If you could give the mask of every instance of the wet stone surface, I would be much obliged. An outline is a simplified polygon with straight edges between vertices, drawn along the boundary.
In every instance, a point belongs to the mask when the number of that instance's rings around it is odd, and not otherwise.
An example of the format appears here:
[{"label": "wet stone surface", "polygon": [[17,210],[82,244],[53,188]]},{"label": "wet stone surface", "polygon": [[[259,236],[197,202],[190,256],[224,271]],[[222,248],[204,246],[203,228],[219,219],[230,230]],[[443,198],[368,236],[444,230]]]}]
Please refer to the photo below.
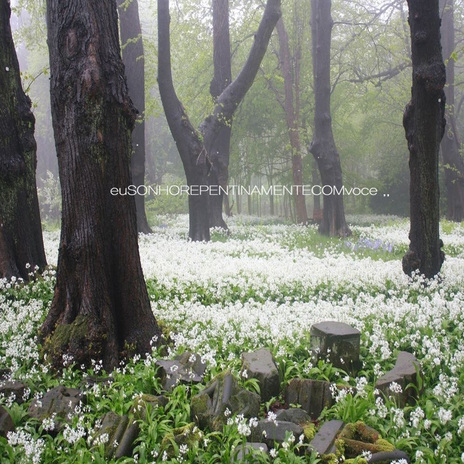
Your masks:
[{"label": "wet stone surface", "polygon": [[76,408],[81,405],[84,397],[81,390],[62,386],[58,386],[50,390],[40,399],[34,399],[28,409],[28,417],[37,419],[41,421],[52,418],[55,423],[55,431],[61,431],[66,423],[70,422],[70,418],[76,413]]},{"label": "wet stone surface", "polygon": [[314,362],[317,363],[320,359],[331,362],[333,366],[344,370],[353,375],[359,370],[360,364],[360,331],[345,323],[330,321],[324,321],[312,326],[310,332],[310,337],[311,349]]},{"label": "wet stone surface", "polygon": [[419,362],[414,355],[408,352],[402,351],[398,355],[394,368],[378,379],[375,387],[388,397],[393,396],[398,403],[402,407],[409,403],[413,403],[417,396],[417,390],[413,388],[406,388],[410,383],[419,387],[417,376],[421,374]]},{"label": "wet stone surface", "polygon": [[304,379],[292,379],[286,389],[285,398],[287,404],[299,404],[303,410],[305,410],[313,420],[319,419],[318,418],[325,407],[331,407],[333,404],[333,399],[329,382],[316,380]]},{"label": "wet stone surface", "polygon": [[337,437],[344,425],[344,422],[340,420],[332,420],[323,424],[319,429],[310,444],[310,448],[316,451],[321,456],[325,454],[335,453],[335,441]]},{"label": "wet stone surface", "polygon": [[242,372],[246,371],[248,378],[253,378],[257,379],[259,383],[261,400],[265,402],[269,400],[273,397],[278,397],[280,390],[280,379],[279,372],[270,350],[262,348],[262,349],[249,353],[242,353]]},{"label": "wet stone surface", "polygon": [[185,352],[172,360],[160,360],[156,362],[156,365],[160,367],[160,374],[164,390],[169,391],[173,389],[178,383],[201,383],[203,380],[206,368],[206,364],[202,362],[200,356],[189,352]]},{"label": "wet stone surface", "polygon": [[192,420],[196,421],[200,428],[208,428],[215,431],[220,430],[227,419],[226,410],[229,411],[228,415],[243,414],[246,418],[258,417],[260,409],[260,397],[255,393],[249,391],[239,385],[237,381],[231,373],[227,371],[215,377],[206,387],[203,391],[193,397],[191,401],[191,412]]}]

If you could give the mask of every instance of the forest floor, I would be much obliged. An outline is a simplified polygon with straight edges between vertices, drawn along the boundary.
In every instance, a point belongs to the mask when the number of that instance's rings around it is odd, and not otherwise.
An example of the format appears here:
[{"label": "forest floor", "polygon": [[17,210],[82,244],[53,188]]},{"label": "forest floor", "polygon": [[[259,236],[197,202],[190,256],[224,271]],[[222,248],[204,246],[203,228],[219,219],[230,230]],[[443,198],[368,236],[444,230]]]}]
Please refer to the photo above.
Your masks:
[{"label": "forest floor", "polygon": [[[352,393],[340,395],[334,406],[323,412],[323,419],[361,420],[375,428],[398,448],[406,451],[415,463],[464,463],[464,226],[443,221],[441,231],[446,257],[440,278],[425,283],[419,276],[410,279],[402,273],[401,259],[408,246],[408,222],[395,217],[379,216],[348,217],[354,235],[345,239],[321,238],[315,226],[304,227],[276,223],[270,219],[235,217],[230,220],[230,236],[219,230],[213,232],[211,243],[187,242],[187,216],[162,216],[157,218],[153,234],[139,236],[140,254],[155,317],[162,323],[172,342],[165,357],[155,350],[148,359],[135,359],[113,371],[110,389],[95,387],[88,391],[86,404],[78,409],[63,430],[54,434],[44,425],[28,419],[27,410],[32,400],[55,386],[79,387],[86,376],[108,376],[97,361],[93,369],[83,372],[70,365],[58,379],[40,358],[36,334],[52,299],[54,281],[54,267],[27,286],[0,280],[0,366],[9,370],[11,378],[27,384],[22,405],[9,397],[0,398],[0,403],[11,413],[17,429],[8,439],[0,438],[0,462],[68,463],[111,462],[104,458],[104,444],[93,440],[100,416],[111,410],[119,414],[127,414],[135,398],[142,393],[162,394],[155,363],[160,357],[171,358],[185,351],[196,353],[207,365],[204,383],[228,368],[243,385],[253,389],[256,385],[241,376],[241,353],[264,347],[271,349],[281,375],[282,390],[291,378],[299,377],[326,380],[353,388]],[[180,385],[167,395],[168,404],[154,411],[151,419],[143,424],[132,455],[116,462],[160,462],[165,457],[167,462],[230,462],[232,450],[245,439],[240,421],[231,421],[222,432],[204,432],[203,438],[190,447],[179,447],[171,458],[165,454],[161,442],[167,432],[190,423],[190,396],[202,390],[202,385]],[[361,331],[361,371],[354,377],[323,362],[313,365],[309,351],[309,330],[314,323],[328,320],[344,322]],[[375,380],[394,366],[399,351],[413,352],[420,363],[423,376],[423,391],[416,403],[404,408],[375,394]],[[274,448],[271,456],[259,454],[253,462],[273,462],[277,463],[318,462],[315,456],[299,456],[300,442]],[[59,232],[44,233],[49,264],[56,264]],[[266,415],[269,404],[262,407],[262,416]]]}]

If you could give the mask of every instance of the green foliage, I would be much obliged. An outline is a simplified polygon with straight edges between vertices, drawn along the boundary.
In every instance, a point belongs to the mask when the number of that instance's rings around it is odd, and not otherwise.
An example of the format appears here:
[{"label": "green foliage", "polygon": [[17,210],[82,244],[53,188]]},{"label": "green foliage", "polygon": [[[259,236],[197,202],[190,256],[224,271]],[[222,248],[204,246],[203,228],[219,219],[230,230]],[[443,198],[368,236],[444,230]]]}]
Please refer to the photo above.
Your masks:
[{"label": "green foliage", "polygon": [[[9,463],[32,460],[32,450],[44,462],[106,462],[103,445],[94,444],[91,438],[97,432],[99,420],[105,413],[130,414],[134,405],[140,401],[141,393],[167,396],[167,406],[148,406],[146,416],[140,423],[141,431],[132,455],[117,461],[123,463],[162,461],[165,451],[169,462],[228,463],[247,437],[244,433],[252,423],[239,417],[232,417],[222,431],[195,430],[195,440],[185,448],[173,438],[168,445],[166,437],[176,437],[176,430],[191,426],[190,399],[205,387],[201,385],[178,385],[170,392],[163,392],[156,361],[165,355],[155,349],[145,360],[137,356],[111,373],[110,381],[97,382],[87,388],[86,403],[77,410],[66,429],[57,433],[48,429],[50,424],[30,421],[25,413],[33,397],[59,384],[74,387],[81,386],[85,378],[109,379],[97,361],[84,373],[70,361],[59,378],[50,374],[48,366],[37,357],[36,333],[42,322],[53,295],[54,273],[50,270],[27,285],[21,282],[2,282],[0,325],[3,337],[0,341],[0,355],[6,367],[12,369],[15,378],[25,380],[29,389],[21,405],[8,398],[0,398],[0,403],[6,406],[21,434],[7,440],[0,437],[0,455],[2,462]],[[323,411],[320,421],[339,418],[347,423],[363,422],[379,431],[384,438],[412,456],[419,452],[417,463],[442,464],[445,455],[449,463],[458,464],[463,450],[458,431],[463,427],[461,402],[455,401],[462,392],[464,377],[457,368],[462,347],[462,315],[453,308],[453,302],[463,289],[451,284],[440,289],[452,313],[441,312],[439,318],[432,309],[426,322],[412,310],[401,315],[379,312],[362,319],[361,358],[364,366],[354,379],[325,361],[311,362],[309,333],[294,334],[271,346],[282,380],[281,391],[292,378],[306,378],[328,380],[334,385],[335,405]],[[188,285],[180,281],[176,292],[152,278],[148,283],[153,302],[169,301],[169,305],[188,304],[199,299],[207,306],[215,304],[226,305],[228,301],[248,301],[252,298],[264,305],[276,298],[301,304],[302,286],[279,283],[278,290],[264,291],[254,284],[244,293],[233,284],[225,291],[200,282]],[[374,388],[377,378],[394,366],[396,353],[401,350],[415,351],[421,360],[422,375],[418,390],[422,391],[417,402],[402,408],[392,399],[378,395]],[[266,345],[258,324],[248,337],[237,319],[231,343],[221,335],[209,338],[206,353],[215,352],[209,361],[204,384],[227,368],[238,376],[241,369],[240,353]],[[368,284],[363,290],[371,298],[392,301],[399,296],[404,307],[431,306],[437,297],[434,289],[417,279],[400,288],[395,280],[385,282],[383,287]],[[297,250],[317,251],[317,245],[306,237],[304,229],[273,224],[249,225],[243,220],[238,238],[246,249],[258,237],[269,240],[270,249],[274,246],[269,231],[276,227],[286,229],[273,238],[290,248],[293,235]],[[323,462],[314,454],[302,455],[314,430],[313,425],[305,431],[305,437],[274,447],[272,458],[256,450],[246,458],[251,462],[274,463]],[[329,301],[345,302],[360,292],[344,284],[340,290],[330,281],[302,298],[316,298],[321,306]],[[166,327],[174,338],[192,331],[213,333],[214,322],[206,318],[195,327],[188,325],[182,314],[178,314],[179,321]],[[461,226],[443,222],[443,234],[456,237],[460,236]],[[168,349],[173,355],[192,349],[188,344],[173,343]],[[251,390],[259,391],[256,379],[240,378],[240,382]],[[261,418],[279,401],[283,404],[283,398],[275,398],[262,406]],[[390,218],[384,218],[384,227],[403,227],[402,223]],[[327,253],[338,253],[330,241],[325,243]],[[163,223],[174,228],[173,218],[163,217]],[[387,356],[380,350],[386,344],[393,350]],[[455,240],[455,247],[462,255],[462,245]],[[359,218],[359,227],[366,227],[365,218]],[[347,251],[357,259],[356,251]],[[259,259],[270,259],[270,254]]]}]

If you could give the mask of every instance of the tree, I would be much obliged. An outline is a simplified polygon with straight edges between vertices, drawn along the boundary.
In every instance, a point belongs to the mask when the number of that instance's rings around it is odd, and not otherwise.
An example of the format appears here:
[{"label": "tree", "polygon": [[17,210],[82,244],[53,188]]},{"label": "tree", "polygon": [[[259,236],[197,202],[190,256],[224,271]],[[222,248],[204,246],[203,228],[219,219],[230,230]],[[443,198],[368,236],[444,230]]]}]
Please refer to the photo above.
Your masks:
[{"label": "tree", "polygon": [[[214,75],[210,85],[210,94],[215,102],[228,85],[232,82],[230,42],[229,25],[229,0],[213,0],[213,53]],[[232,125],[226,124],[221,127],[212,143],[210,150],[210,154],[212,165],[211,171],[209,177],[209,186],[219,185],[225,189],[228,184],[228,174],[230,151],[230,144]],[[209,199],[209,223],[210,227],[219,227],[227,230],[227,226],[223,219],[222,214],[224,199],[223,193],[219,191],[219,195],[211,195]]]},{"label": "tree", "polygon": [[[159,63],[158,80],[161,99],[168,123],[182,160],[188,184],[191,189],[189,197],[189,237],[193,240],[201,241],[210,239],[209,225],[209,193],[201,190],[203,186],[209,186],[208,177],[212,168],[211,150],[218,134],[224,126],[230,126],[235,111],[254,81],[276,23],[280,16],[280,0],[268,0],[264,13],[247,60],[237,77],[227,86],[217,98],[212,112],[200,125],[198,131],[194,128],[174,89],[171,66],[169,0],[158,0],[158,17]],[[215,193],[210,185],[210,192]]]},{"label": "tree", "polygon": [[[53,365],[59,368],[62,364],[64,355],[71,356],[76,364],[89,366],[92,360],[102,360],[107,371],[115,367],[123,355],[150,352],[152,338],[161,334],[152,312],[141,267],[137,241],[136,210],[134,198],[124,193],[131,181],[130,174],[131,133],[135,119],[135,110],[129,97],[120,53],[116,2],[109,0],[71,0],[67,2],[48,0],[47,5],[48,37],[51,71],[51,92],[53,125],[58,157],[63,203],[61,234],[55,292],[51,307],[41,330],[44,349]],[[114,195],[113,189],[117,189],[121,194]]]},{"label": "tree", "polygon": [[445,88],[446,102],[446,115],[447,127],[441,143],[441,147],[445,178],[445,182],[447,194],[447,219],[460,222],[464,219],[464,161],[460,154],[461,145],[458,134],[455,113],[455,60],[454,56],[456,44],[455,37],[454,12],[454,0],[440,0],[440,9],[442,13],[442,21],[441,32],[442,38],[443,54],[446,64],[446,68],[447,84]]},{"label": "tree", "polygon": [[19,66],[10,28],[10,1],[0,0],[0,7],[0,162],[0,278],[10,278],[14,276],[28,280],[28,265],[42,269],[47,265],[43,244],[36,184],[36,143],[34,137],[35,120],[31,110],[31,102],[22,89]]},{"label": "tree", "polygon": [[[276,28],[279,40],[279,59],[284,81],[284,98],[282,104],[285,113],[292,156],[292,169],[293,183],[296,188],[295,197],[296,216],[297,222],[301,224],[306,224],[308,220],[305,202],[305,198],[302,191],[303,179],[302,151],[299,127],[300,121],[300,105],[299,101],[300,89],[300,76],[301,44],[298,36],[298,42],[293,57],[290,52],[289,39],[282,17],[277,23]],[[294,10],[294,15],[299,14]],[[299,36],[299,30],[295,33]]]},{"label": "tree", "polygon": [[[144,48],[137,0],[118,0],[120,24],[121,41],[123,45],[122,54],[130,96],[138,112],[132,136],[132,155],[131,162],[132,184],[138,187],[144,186],[145,182],[145,85],[144,58]],[[145,195],[137,194],[135,198],[137,213],[137,228],[139,232],[146,233],[152,232],[148,223],[145,210]]]},{"label": "tree", "polygon": [[413,71],[411,100],[406,107],[403,121],[410,154],[409,162],[410,172],[410,211],[411,223],[409,236],[410,240],[409,250],[403,258],[403,270],[407,275],[417,270],[428,278],[432,278],[440,271],[444,256],[441,250],[442,243],[439,237],[439,186],[438,171],[440,143],[444,133],[445,123],[444,115],[445,109],[445,99],[444,88],[446,80],[445,66],[443,62],[440,38],[439,0],[408,0]]},{"label": "tree", "polygon": [[351,232],[346,222],[342,194],[338,194],[334,190],[342,191],[343,184],[340,158],[336,148],[332,128],[332,123],[330,103],[331,90],[330,71],[330,59],[331,37],[333,22],[331,16],[331,0],[311,0],[311,17],[314,86],[315,102],[314,125],[313,139],[309,148],[317,163],[321,178],[322,187],[326,189],[323,198],[323,218],[318,230],[322,233],[332,236],[348,236]]}]

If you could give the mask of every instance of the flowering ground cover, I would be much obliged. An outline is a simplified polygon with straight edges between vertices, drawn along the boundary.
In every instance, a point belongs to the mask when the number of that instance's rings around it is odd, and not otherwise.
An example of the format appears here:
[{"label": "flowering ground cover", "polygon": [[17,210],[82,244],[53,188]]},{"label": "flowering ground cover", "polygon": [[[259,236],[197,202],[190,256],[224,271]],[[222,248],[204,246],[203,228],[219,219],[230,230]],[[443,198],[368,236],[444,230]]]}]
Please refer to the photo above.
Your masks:
[{"label": "flowering ground cover", "polygon": [[[228,368],[240,377],[241,353],[263,347],[271,348],[283,379],[282,388],[293,377],[322,379],[352,387],[341,391],[334,406],[322,414],[324,419],[335,418],[350,422],[361,420],[375,428],[398,448],[407,452],[415,463],[464,463],[464,314],[464,226],[445,222],[441,225],[446,257],[441,276],[425,285],[420,276],[410,279],[402,273],[401,258],[408,246],[408,223],[395,217],[349,217],[354,236],[343,240],[319,237],[316,228],[281,224],[256,218],[236,217],[230,223],[231,235],[214,230],[212,243],[192,243],[186,241],[187,221],[186,216],[158,217],[153,234],[141,236],[139,242],[143,266],[154,313],[171,339],[166,358],[187,351],[198,353],[207,364],[206,381]],[[155,360],[163,356],[156,349],[145,359],[133,359],[113,372],[110,388],[102,389],[97,382],[88,392],[86,404],[77,408],[66,427],[58,433],[52,430],[53,422],[34,423],[26,414],[29,403],[56,385],[78,387],[86,376],[106,376],[97,360],[92,371],[82,372],[68,360],[69,365],[60,379],[52,374],[41,358],[36,336],[38,328],[45,315],[53,293],[54,273],[53,268],[27,286],[17,282],[0,281],[0,363],[13,379],[22,380],[27,386],[21,406],[11,397],[1,397],[0,403],[8,409],[18,428],[5,439],[0,437],[0,462],[69,463],[108,462],[104,456],[104,439],[94,440],[101,416],[108,411],[125,414],[140,393],[162,393]],[[232,418],[222,432],[205,432],[195,445],[176,448],[174,457],[168,457],[161,445],[162,438],[171,430],[190,423],[189,397],[204,387],[179,385],[168,395],[168,405],[154,409],[142,427],[131,458],[121,458],[116,462],[169,462],[228,463],[235,448],[245,439],[250,427],[239,418]],[[355,379],[325,363],[312,364],[309,352],[309,332],[311,325],[324,320],[345,322],[361,330],[362,369]],[[402,350],[415,353],[423,372],[423,391],[416,405],[401,408],[393,401],[383,399],[374,389],[375,380],[394,366],[397,353]],[[319,462],[315,455],[300,455],[306,444],[297,442],[275,447],[268,456],[258,452],[251,462]],[[58,232],[46,232],[45,239],[49,263],[56,263],[59,236]],[[243,377],[239,380],[251,390],[257,384]]]}]

